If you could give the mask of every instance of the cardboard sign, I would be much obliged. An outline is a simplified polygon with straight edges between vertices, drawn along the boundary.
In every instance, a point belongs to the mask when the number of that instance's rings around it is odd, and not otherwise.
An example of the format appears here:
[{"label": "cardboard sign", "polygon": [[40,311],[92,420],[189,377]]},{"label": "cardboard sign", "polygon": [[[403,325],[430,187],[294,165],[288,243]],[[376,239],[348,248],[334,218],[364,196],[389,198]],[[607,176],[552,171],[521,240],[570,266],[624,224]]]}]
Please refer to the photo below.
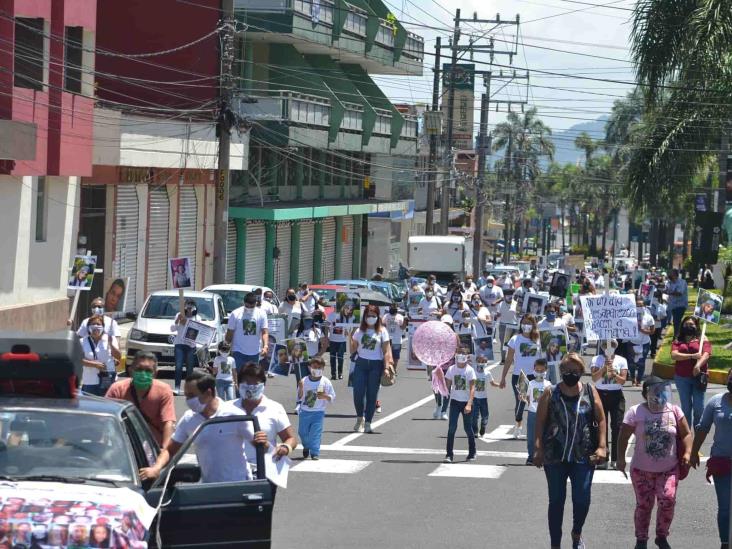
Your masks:
[{"label": "cardboard sign", "polygon": [[107,313],[122,313],[126,312],[127,294],[129,286],[130,277],[121,277],[117,278],[107,278],[104,285],[105,291],[105,295],[104,299],[105,303],[104,308]]},{"label": "cardboard sign", "polygon": [[523,302],[523,312],[526,314],[530,314],[537,318],[543,315],[546,304],[548,300],[548,296],[537,294],[525,294]]},{"label": "cardboard sign", "polygon": [[584,295],[580,297],[583,314],[584,327],[585,335],[588,341],[611,339],[633,339],[638,337],[638,322],[634,295],[628,294],[620,294],[618,295]]}]

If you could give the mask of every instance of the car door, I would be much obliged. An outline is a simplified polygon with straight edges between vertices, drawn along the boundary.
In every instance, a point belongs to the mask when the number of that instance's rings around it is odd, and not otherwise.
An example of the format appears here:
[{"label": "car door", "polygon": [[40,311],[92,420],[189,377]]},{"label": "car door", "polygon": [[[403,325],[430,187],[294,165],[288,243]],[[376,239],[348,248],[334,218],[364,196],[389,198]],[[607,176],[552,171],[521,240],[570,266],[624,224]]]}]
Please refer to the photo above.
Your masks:
[{"label": "car door", "polygon": [[[214,424],[238,421],[255,421],[255,431],[259,430],[258,422],[251,416],[229,416],[210,419],[202,424],[174,457],[168,468],[164,469],[158,482],[145,495],[150,506],[157,507],[161,501],[165,501],[160,514],[150,530],[150,548],[158,547],[155,534],[158,527],[162,545],[167,549],[196,549],[215,547],[258,549],[269,549],[271,542],[271,528],[275,491],[264,475],[264,456],[262,448],[258,448],[257,478],[250,481],[219,483],[174,483],[176,466],[203,429]],[[174,468],[170,480],[163,495],[164,481],[170,467]]]}]

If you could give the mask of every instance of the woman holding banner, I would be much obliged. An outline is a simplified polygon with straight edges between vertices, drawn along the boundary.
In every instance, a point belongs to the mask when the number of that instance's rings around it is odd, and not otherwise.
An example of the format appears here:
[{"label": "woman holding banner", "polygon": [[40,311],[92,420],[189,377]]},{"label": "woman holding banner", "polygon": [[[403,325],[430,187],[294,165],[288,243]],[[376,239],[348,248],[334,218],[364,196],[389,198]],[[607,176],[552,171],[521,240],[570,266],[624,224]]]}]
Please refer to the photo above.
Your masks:
[{"label": "woman holding banner", "polygon": [[185,333],[185,326],[189,320],[200,322],[202,318],[198,315],[196,302],[192,300],[186,300],[183,309],[177,314],[173,324],[170,330],[176,332],[174,343],[175,369],[174,388],[174,394],[179,395],[184,363],[186,366],[186,377],[190,375],[194,368],[198,366],[195,344],[192,345],[186,342]]},{"label": "woman holding banner", "polygon": [[699,321],[696,317],[687,316],[682,321],[678,337],[672,344],[671,358],[675,361],[674,372],[674,379],[679,396],[681,408],[688,422],[695,428],[702,419],[706,386],[705,380],[712,349],[711,343],[707,339],[701,344]]}]

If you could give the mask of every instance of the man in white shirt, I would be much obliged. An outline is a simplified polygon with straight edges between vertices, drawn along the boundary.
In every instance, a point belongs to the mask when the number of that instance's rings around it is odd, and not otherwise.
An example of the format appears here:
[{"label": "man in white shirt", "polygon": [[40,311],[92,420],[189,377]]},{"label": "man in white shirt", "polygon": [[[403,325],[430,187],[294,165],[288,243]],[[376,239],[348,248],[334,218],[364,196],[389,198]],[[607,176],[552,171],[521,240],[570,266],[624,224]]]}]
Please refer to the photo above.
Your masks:
[{"label": "man in white shirt", "polygon": [[274,302],[274,295],[271,290],[267,290],[263,292],[261,308],[268,316],[278,314],[278,309]]},{"label": "man in white shirt", "polygon": [[[244,446],[253,442],[255,434],[252,421],[239,421],[206,427],[199,433],[194,442],[196,457],[201,470],[201,483],[224,482],[238,482],[252,479],[251,469],[247,461]],[[188,410],[178,422],[172,437],[161,451],[154,466],[148,469],[148,478],[156,478],[172,456],[176,455],[186,441],[204,421],[217,417],[246,416],[245,412],[235,406],[222,400],[216,396],[215,379],[212,375],[201,370],[195,370],[185,381],[184,389]]]},{"label": "man in white shirt", "polygon": [[257,298],[255,294],[251,292],[245,295],[244,306],[232,311],[229,317],[225,338],[232,348],[232,355],[236,363],[237,372],[240,372],[244,365],[250,362],[257,364],[262,356],[266,356],[268,352],[268,333],[267,314],[260,308],[256,307]]},{"label": "man in white shirt", "polygon": [[119,338],[121,334],[118,324],[113,318],[105,315],[103,298],[99,297],[93,300],[91,304],[91,313],[90,317],[83,319],[77,332],[78,336],[83,339],[89,336],[88,325],[89,318],[95,315],[103,316],[104,322],[104,333],[108,336],[114,358],[120,361],[121,355],[119,349]]},{"label": "man in white shirt", "polygon": [[495,278],[492,276],[487,276],[486,285],[481,288],[479,294],[483,303],[488,309],[492,316],[495,317],[498,307],[504,298],[504,293],[501,287],[495,284]]},{"label": "man in white shirt", "polygon": [[319,295],[315,292],[310,290],[307,283],[302,283],[300,291],[298,295],[302,310],[304,327],[307,329],[312,326],[313,318],[313,314],[318,306],[320,299]]},{"label": "man in white shirt", "polygon": [[633,346],[634,360],[629,363],[630,379],[634,386],[640,386],[644,376],[645,370],[645,364],[650,348],[650,337],[655,330],[655,321],[649,310],[644,305],[643,298],[637,297],[636,304],[639,333],[639,337],[630,340]]},{"label": "man in white shirt", "polygon": [[285,300],[281,304],[279,310],[279,314],[285,314],[288,316],[287,323],[287,337],[293,337],[299,326],[302,315],[302,308],[300,303],[297,298],[297,295],[294,289],[289,288],[286,293]]},{"label": "man in white shirt", "polygon": [[420,302],[418,308],[422,317],[423,318],[429,320],[436,320],[441,314],[441,303],[439,299],[435,294],[433,289],[428,286],[425,292],[425,297]]}]

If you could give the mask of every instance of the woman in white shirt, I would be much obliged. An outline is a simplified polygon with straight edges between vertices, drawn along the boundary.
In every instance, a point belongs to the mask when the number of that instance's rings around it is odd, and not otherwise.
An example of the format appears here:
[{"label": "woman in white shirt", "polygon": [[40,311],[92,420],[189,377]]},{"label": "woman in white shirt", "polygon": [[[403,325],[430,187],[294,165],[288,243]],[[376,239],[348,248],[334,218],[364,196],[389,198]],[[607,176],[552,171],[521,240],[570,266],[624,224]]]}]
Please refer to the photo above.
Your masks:
[{"label": "woman in white shirt", "polygon": [[457,290],[453,290],[449,297],[449,301],[443,308],[443,314],[451,315],[455,324],[461,322],[463,311],[469,311],[468,304],[464,303],[462,294]]},{"label": "woman in white shirt", "polygon": [[104,318],[100,315],[93,315],[88,322],[89,335],[81,339],[82,348],[84,355],[82,362],[83,366],[82,379],[82,391],[102,397],[114,380],[115,374],[115,364],[112,354],[112,350],[108,334],[104,334]]},{"label": "woman in white shirt", "polygon": [[512,384],[515,400],[515,417],[516,425],[514,431],[514,438],[520,437],[522,433],[522,424],[525,402],[519,398],[518,383],[521,371],[525,374],[529,381],[534,380],[534,363],[540,356],[540,338],[536,319],[532,314],[527,314],[522,317],[520,324],[520,333],[513,336],[507,344],[508,348],[501,378],[500,387],[505,389],[508,370],[513,367]]},{"label": "woman in white shirt", "polygon": [[194,368],[198,366],[198,360],[195,345],[191,345],[185,341],[185,326],[189,320],[200,322],[201,318],[197,313],[197,306],[195,301],[191,300],[185,300],[184,309],[177,314],[170,331],[176,332],[174,343],[174,349],[175,365],[174,392],[176,395],[180,394],[180,386],[183,375],[183,366],[186,365],[186,377],[190,376]]},{"label": "woman in white shirt", "polygon": [[[615,338],[608,341],[601,341],[599,345],[601,353],[593,357],[591,364],[591,375],[604,409],[606,420],[606,425],[609,425],[612,438],[612,442],[610,462],[610,467],[614,469],[617,459],[619,435],[625,411],[625,402],[623,389],[628,373],[628,364],[625,358],[614,354],[618,347],[618,342]],[[607,468],[607,461],[599,468]],[[607,442],[610,446],[610,438],[608,437]]]},{"label": "woman in white shirt", "polygon": [[501,354],[501,361],[505,363],[506,353],[506,348],[504,343],[507,327],[516,327],[518,320],[515,307],[513,304],[513,292],[506,292],[504,295],[504,300],[499,304],[497,314],[495,320],[499,322],[498,329],[498,340],[502,347]]},{"label": "woman in white shirt", "polygon": [[357,419],[354,431],[372,433],[371,422],[376,410],[376,404],[382,375],[393,376],[394,368],[391,351],[389,334],[386,328],[382,326],[378,306],[369,303],[364,309],[360,326],[351,336],[351,349],[355,351],[357,355],[355,367],[353,373],[353,396]]},{"label": "woman in white shirt", "polygon": [[424,297],[420,302],[418,308],[423,319],[433,320],[437,317],[441,316],[440,307],[440,299],[435,294],[432,288],[429,287],[425,290]]},{"label": "woman in white shirt", "polygon": [[471,298],[469,306],[470,315],[476,330],[476,336],[477,338],[493,336],[492,319],[491,313],[488,308],[484,306],[478,294],[474,294]]},{"label": "woman in white shirt", "polygon": [[347,350],[347,337],[350,335],[354,321],[352,302],[347,301],[343,306],[339,312],[333,311],[327,316],[329,349],[331,373],[331,380],[343,379],[343,373],[344,357]]}]

